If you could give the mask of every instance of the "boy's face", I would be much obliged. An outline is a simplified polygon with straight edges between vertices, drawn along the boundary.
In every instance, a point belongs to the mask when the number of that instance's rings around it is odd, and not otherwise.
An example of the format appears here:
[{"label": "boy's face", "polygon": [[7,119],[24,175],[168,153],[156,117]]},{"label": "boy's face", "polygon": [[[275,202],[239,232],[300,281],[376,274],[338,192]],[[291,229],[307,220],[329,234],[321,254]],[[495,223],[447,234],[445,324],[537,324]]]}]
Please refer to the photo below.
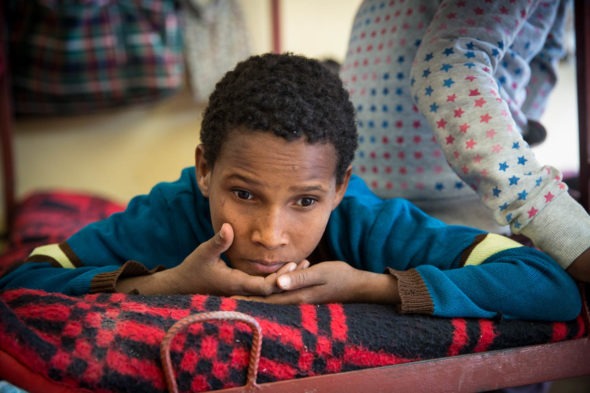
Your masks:
[{"label": "boy's face", "polygon": [[203,147],[198,145],[196,155],[197,180],[203,195],[209,198],[213,227],[217,232],[225,222],[230,223],[234,231],[234,242],[226,254],[232,267],[253,275],[266,275],[276,271],[287,262],[298,262],[308,257],[317,246],[324,232],[331,212],[341,201],[346,189],[351,172],[350,167],[341,185],[336,184],[335,170],[337,159],[335,148],[330,144],[309,144],[302,139],[289,142],[268,132],[246,132],[232,131],[224,143],[213,168],[205,161]]}]

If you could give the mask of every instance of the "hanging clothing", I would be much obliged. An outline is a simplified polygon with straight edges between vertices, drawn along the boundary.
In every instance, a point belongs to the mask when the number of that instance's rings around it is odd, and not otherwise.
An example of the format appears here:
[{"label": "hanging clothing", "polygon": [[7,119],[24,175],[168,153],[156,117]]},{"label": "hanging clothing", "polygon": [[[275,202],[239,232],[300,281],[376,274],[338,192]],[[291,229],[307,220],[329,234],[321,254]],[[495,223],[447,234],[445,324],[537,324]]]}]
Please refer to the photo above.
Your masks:
[{"label": "hanging clothing", "polygon": [[155,100],[173,93],[184,85],[184,65],[180,24],[174,0],[77,1],[69,0],[36,0],[32,1],[9,1],[7,8],[10,64],[14,109],[17,114],[68,114],[85,113],[99,109]]},{"label": "hanging clothing", "polygon": [[234,68],[237,62],[244,60],[251,55],[247,31],[242,12],[238,2],[234,0],[184,0],[182,4],[183,33],[188,71],[188,75],[194,98],[198,102],[205,102],[213,90],[217,81],[228,71]]}]

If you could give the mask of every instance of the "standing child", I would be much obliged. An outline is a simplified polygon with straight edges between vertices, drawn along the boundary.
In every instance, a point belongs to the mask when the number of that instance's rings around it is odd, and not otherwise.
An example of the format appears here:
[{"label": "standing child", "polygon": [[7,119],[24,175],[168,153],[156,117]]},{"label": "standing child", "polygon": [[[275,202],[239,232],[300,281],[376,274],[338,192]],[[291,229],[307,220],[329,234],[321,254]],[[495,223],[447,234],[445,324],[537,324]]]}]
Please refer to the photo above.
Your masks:
[{"label": "standing child", "polygon": [[364,0],[356,14],[341,75],[357,111],[360,144],[353,168],[377,194],[384,198],[401,197],[409,199],[428,213],[448,223],[458,223],[498,232],[510,231],[527,236],[538,247],[552,256],[577,279],[590,282],[590,216],[568,193],[560,172],[555,168],[538,162],[526,141],[538,143],[545,131],[540,122],[548,98],[557,80],[557,63],[564,53],[563,34],[566,12],[571,0],[540,1],[522,0],[503,1],[463,0]]}]

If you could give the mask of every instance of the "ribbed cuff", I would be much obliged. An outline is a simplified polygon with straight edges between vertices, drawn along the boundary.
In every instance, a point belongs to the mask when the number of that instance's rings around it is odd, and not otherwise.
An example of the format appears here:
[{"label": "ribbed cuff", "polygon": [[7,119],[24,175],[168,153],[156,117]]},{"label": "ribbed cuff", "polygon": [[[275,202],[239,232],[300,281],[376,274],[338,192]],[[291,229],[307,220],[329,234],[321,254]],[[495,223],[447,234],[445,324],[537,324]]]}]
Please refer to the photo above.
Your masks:
[{"label": "ribbed cuff", "polygon": [[434,305],[428,289],[418,271],[414,269],[412,269],[405,271],[399,271],[391,268],[387,268],[388,273],[393,275],[397,278],[398,284],[398,288],[400,299],[400,304],[398,310],[401,313],[406,313],[433,314],[434,310]]},{"label": "ribbed cuff", "polygon": [[537,215],[529,224],[522,229],[521,233],[531,239],[536,247],[541,249],[552,257],[565,269],[579,256],[590,247],[590,217],[583,207],[579,204],[567,193],[563,193],[544,208]]},{"label": "ribbed cuff", "polygon": [[[92,280],[90,284],[89,293],[112,293],[116,292],[116,285],[119,279],[127,277],[132,277],[152,274],[164,269],[163,267],[159,266],[151,270],[149,270],[142,264],[136,261],[128,261],[115,271],[102,273],[97,274]],[[136,291],[132,293],[140,293]]]}]

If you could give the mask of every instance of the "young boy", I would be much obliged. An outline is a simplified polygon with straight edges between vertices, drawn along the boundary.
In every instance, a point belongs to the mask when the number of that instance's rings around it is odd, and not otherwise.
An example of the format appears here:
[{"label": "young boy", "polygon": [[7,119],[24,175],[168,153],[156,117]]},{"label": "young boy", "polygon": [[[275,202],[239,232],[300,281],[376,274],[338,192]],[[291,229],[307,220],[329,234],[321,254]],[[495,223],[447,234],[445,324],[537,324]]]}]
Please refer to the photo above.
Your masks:
[{"label": "young boy", "polygon": [[45,246],[35,250],[28,261],[0,279],[0,288],[29,287],[75,294],[115,291],[144,294],[199,293],[244,297],[279,303],[372,302],[398,305],[400,311],[450,317],[497,317],[550,320],[568,320],[577,317],[582,305],[575,282],[547,255],[503,237],[467,227],[447,225],[428,216],[403,199],[380,200],[356,177],[351,175],[351,163],[357,143],[354,111],[339,78],[317,61],[293,55],[268,54],[251,58],[239,64],[218,83],[203,117],[200,145],[196,148],[196,168],[186,168],[177,182],[157,184],[149,195],[135,197],[124,212],[85,227],[62,244]]}]

